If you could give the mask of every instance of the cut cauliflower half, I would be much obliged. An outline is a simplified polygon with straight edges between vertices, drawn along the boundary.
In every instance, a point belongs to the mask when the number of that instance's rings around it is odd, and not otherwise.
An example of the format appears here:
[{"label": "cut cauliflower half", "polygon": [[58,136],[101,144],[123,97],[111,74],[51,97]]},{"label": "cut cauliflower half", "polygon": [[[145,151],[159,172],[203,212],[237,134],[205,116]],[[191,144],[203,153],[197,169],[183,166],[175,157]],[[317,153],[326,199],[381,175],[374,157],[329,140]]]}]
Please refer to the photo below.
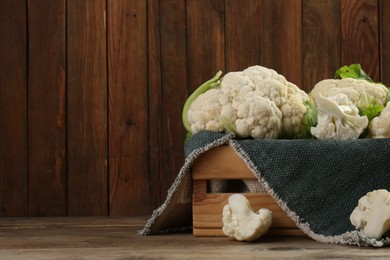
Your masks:
[{"label": "cut cauliflower half", "polygon": [[223,226],[222,230],[225,235],[229,237],[232,237],[239,241],[252,241],[258,239],[268,231],[272,223],[272,212],[265,208],[260,209],[258,212],[254,212],[245,196],[241,194],[232,194],[228,200],[228,204],[224,206],[222,214],[223,214],[222,218]]},{"label": "cut cauliflower half", "polygon": [[363,235],[377,240],[381,239],[384,234],[390,230],[390,192],[384,189],[380,189],[369,192],[364,196],[360,198],[358,202],[358,206],[354,209],[350,216],[351,224],[358,228]]},{"label": "cut cauliflower half", "polygon": [[373,118],[369,126],[369,131],[371,138],[390,138],[390,102],[388,102],[386,106],[378,117]]}]

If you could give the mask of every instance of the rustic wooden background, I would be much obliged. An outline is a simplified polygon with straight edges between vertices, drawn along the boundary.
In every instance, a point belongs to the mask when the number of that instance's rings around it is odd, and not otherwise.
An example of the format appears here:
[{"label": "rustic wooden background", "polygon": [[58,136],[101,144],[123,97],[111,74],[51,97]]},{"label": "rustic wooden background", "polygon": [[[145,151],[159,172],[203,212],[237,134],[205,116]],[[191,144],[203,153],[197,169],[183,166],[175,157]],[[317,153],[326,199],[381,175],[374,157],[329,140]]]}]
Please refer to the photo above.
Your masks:
[{"label": "rustic wooden background", "polygon": [[318,80],[333,77],[336,68],[346,64],[359,63],[375,80],[390,84],[390,0],[107,0],[1,0],[0,5],[0,216],[124,216],[148,214],[162,202],[183,161],[183,143],[185,132],[181,124],[181,108],[189,93],[219,70],[228,71],[241,70],[251,65],[258,64],[272,68],[308,92]]}]

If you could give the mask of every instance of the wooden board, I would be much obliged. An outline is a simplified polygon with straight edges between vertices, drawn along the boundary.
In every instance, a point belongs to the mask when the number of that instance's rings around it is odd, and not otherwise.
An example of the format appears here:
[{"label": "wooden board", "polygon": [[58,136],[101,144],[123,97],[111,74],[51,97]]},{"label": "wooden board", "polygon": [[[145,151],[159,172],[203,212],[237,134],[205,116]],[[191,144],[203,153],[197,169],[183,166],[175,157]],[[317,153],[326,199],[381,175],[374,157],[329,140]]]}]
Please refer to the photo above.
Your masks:
[{"label": "wooden board", "polygon": [[348,65],[354,63],[359,63],[367,74],[375,81],[380,81],[379,68],[380,63],[379,60],[379,29],[377,16],[378,14],[378,0],[340,0],[341,6],[341,65]]},{"label": "wooden board", "polygon": [[50,259],[82,259],[86,260],[107,259],[239,259],[388,259],[389,253],[389,248],[370,248],[319,243],[306,237],[265,236],[256,241],[250,242],[239,242],[227,237],[195,237],[189,233],[181,233],[152,236],[138,236],[137,231],[141,229],[147,218],[91,218],[38,218],[0,219],[0,250],[2,259],[27,259],[31,260]]},{"label": "wooden board", "polygon": [[159,164],[158,179],[154,179],[154,183],[158,184],[160,191],[159,198],[161,203],[165,200],[168,190],[175,179],[180,169],[184,162],[184,155],[183,150],[185,138],[185,130],[181,123],[181,114],[184,103],[188,95],[188,86],[186,83],[188,79],[186,66],[187,62],[186,25],[186,1],[182,0],[177,0],[173,1],[159,1],[160,36],[161,46],[160,53],[161,75],[161,89],[156,93],[160,98],[160,106],[158,110],[158,114],[154,114],[152,120],[159,118],[161,124],[159,129],[160,137],[158,161],[150,161],[150,163]]},{"label": "wooden board", "polygon": [[[226,72],[233,71],[239,71],[254,65],[262,64],[263,51],[263,24],[262,1],[256,0],[246,0],[244,5],[242,1],[230,0],[225,1],[225,48]],[[251,33],[248,33],[248,28],[250,28]]]},{"label": "wooden board", "polygon": [[113,216],[119,216],[148,214],[150,205],[148,175],[148,103],[147,68],[147,36],[146,1],[108,1],[108,71],[110,71],[108,79],[109,93],[108,105],[109,117],[109,173],[109,214]]},{"label": "wooden board", "polygon": [[108,211],[107,176],[107,89],[106,24],[106,0],[89,1],[69,0],[67,4],[67,65],[68,70],[67,95],[68,131],[67,135],[68,147],[68,214],[72,216],[106,216]]},{"label": "wooden board", "polygon": [[390,1],[386,0],[381,0],[380,3],[379,13],[380,23],[380,50],[381,56],[380,60],[381,64],[380,63],[381,71],[381,80],[386,86],[390,86],[390,16],[388,15],[390,12]]},{"label": "wooden board", "polygon": [[291,82],[298,86],[302,86],[302,45],[301,0],[286,1],[284,0],[263,0],[263,12],[264,18],[263,23],[263,51],[263,65],[269,68],[272,68],[284,76]]},{"label": "wooden board", "polygon": [[[249,179],[256,180],[253,174],[233,150],[230,146],[225,145],[214,148],[203,154],[195,160],[192,171],[193,179],[193,234],[196,236],[222,236],[222,215],[223,207],[228,203],[228,199],[231,193],[207,193],[207,180]],[[273,221],[269,235],[289,235],[302,236],[304,234],[273,199],[270,195],[263,193],[242,193],[248,199],[253,210],[257,211],[261,208],[267,208],[273,212]]]},{"label": "wooden board", "polygon": [[27,193],[25,188],[27,181],[27,108],[26,104],[27,100],[27,35],[26,0],[14,0],[12,1],[0,1],[0,216],[25,216],[27,211]]},{"label": "wooden board", "polygon": [[340,67],[340,5],[339,0],[325,0],[321,1],[313,0],[306,0],[302,2],[302,66],[303,76],[302,89],[309,91],[314,87],[316,83],[324,79],[333,78],[336,70]]},{"label": "wooden board", "polygon": [[255,177],[245,164],[237,155],[231,147],[226,145],[227,146],[222,146],[216,147],[198,157],[195,162],[192,169],[193,178],[194,180],[227,179],[254,179]]},{"label": "wooden board", "polygon": [[29,36],[28,111],[28,210],[28,216],[63,216],[67,214],[66,181],[66,64],[66,1],[45,1],[33,0],[28,3],[29,21]]}]

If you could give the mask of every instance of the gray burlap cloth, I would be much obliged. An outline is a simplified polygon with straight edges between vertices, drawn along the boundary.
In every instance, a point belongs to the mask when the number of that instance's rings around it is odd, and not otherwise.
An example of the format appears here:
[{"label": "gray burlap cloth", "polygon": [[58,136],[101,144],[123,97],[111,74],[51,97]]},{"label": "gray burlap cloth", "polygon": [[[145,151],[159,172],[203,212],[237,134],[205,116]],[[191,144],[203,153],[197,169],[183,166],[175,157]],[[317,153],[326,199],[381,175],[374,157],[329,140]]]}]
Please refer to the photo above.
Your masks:
[{"label": "gray burlap cloth", "polygon": [[185,148],[186,159],[175,181],[169,190],[165,202],[158,208],[154,212],[140,233],[142,235],[158,234],[177,231],[191,228],[192,220],[191,197],[191,167],[195,159],[201,154],[216,146],[225,145],[230,145],[257,178],[262,185],[300,229],[313,239],[321,242],[345,244],[364,246],[383,246],[390,245],[390,236],[385,236],[379,241],[362,236],[349,221],[350,214],[357,205],[358,200],[368,192],[377,189],[385,189],[390,190],[390,139],[363,139],[340,141],[342,140],[310,140],[304,139],[282,140],[243,140],[235,139],[232,135],[205,131],[192,136],[186,143]]}]

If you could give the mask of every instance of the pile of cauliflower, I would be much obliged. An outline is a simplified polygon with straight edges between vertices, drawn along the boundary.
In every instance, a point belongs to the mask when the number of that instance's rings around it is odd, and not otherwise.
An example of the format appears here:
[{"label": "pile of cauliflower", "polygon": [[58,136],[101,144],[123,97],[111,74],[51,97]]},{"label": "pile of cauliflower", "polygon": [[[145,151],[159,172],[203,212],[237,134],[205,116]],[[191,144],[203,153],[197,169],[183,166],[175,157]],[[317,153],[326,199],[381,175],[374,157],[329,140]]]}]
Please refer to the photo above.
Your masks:
[{"label": "pile of cauliflower", "polygon": [[[365,137],[378,138],[390,138],[390,110],[389,89],[380,83],[375,83],[361,70],[360,65],[354,64],[349,67],[345,66],[336,72],[340,79],[326,79],[317,83],[310,93],[306,93],[294,84],[286,80],[284,76],[271,69],[257,65],[249,67],[243,71],[229,72],[222,77],[219,71],[214,77],[200,86],[187,100],[183,109],[183,124],[190,135],[203,130],[222,132],[230,132],[241,138],[267,139],[290,138],[347,139],[353,139]],[[350,72],[358,71],[354,74]]]}]

